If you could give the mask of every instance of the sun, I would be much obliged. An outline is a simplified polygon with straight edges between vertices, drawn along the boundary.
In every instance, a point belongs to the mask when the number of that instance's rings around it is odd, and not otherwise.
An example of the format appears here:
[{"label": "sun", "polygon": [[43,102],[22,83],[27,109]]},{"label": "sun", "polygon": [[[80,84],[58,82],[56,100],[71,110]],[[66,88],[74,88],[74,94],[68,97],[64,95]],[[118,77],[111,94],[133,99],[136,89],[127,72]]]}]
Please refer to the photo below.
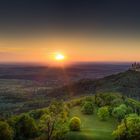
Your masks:
[{"label": "sun", "polygon": [[65,59],[65,56],[63,54],[59,53],[55,55],[55,58],[57,61],[61,61]]}]

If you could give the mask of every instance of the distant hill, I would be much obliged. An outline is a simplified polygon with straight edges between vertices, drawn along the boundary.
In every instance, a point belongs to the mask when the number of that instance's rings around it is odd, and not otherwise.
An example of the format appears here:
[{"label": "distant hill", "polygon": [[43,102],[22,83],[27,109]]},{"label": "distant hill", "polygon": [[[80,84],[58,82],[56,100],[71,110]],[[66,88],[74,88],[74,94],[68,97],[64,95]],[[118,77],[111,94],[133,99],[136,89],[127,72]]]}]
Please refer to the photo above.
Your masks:
[{"label": "distant hill", "polygon": [[66,96],[66,97],[68,96],[90,94],[94,94],[98,92],[119,92],[130,97],[134,98],[139,100],[140,98],[140,72],[130,70],[117,74],[109,76],[99,79],[95,80],[85,79],[81,80],[70,85],[64,86],[65,87],[55,89],[54,91],[50,93],[50,96],[57,96],[55,97]]},{"label": "distant hill", "polygon": [[120,93],[134,99],[140,100],[140,72],[129,70],[127,70],[127,71],[112,75],[102,78],[94,80],[88,79],[83,79],[76,82],[71,83],[73,84],[68,84],[64,86],[61,86],[61,83],[59,83],[61,87],[53,88],[55,87],[50,87],[46,84],[42,85],[42,84],[37,82],[37,81],[28,80],[14,79],[0,79],[0,106],[1,114],[5,114],[5,112],[9,114],[9,112],[16,113],[24,112],[33,109],[45,107],[49,105],[50,101],[54,99],[55,98],[59,100],[60,99],[71,100],[69,99],[73,98],[86,95],[92,95],[96,93],[117,93],[115,92]]},{"label": "distant hill", "polygon": [[[65,69],[62,73],[62,69],[55,68],[39,67],[6,67],[0,66],[0,109],[2,114],[6,112],[18,113],[33,109],[45,107],[55,98],[68,100],[72,97],[75,98],[75,96],[91,95],[96,93],[103,92],[118,92],[138,100],[140,100],[140,72],[128,70],[128,65],[99,65],[95,65],[75,66]],[[110,74],[112,76],[106,76]],[[100,78],[105,76],[105,78]]]}]

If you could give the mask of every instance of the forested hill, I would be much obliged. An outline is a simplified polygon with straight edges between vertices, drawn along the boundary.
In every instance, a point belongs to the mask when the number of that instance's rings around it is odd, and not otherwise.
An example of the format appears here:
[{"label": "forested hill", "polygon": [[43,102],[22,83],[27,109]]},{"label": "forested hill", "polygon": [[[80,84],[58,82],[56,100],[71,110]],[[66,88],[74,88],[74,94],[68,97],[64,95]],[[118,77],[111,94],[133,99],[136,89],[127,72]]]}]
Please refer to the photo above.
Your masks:
[{"label": "forested hill", "polygon": [[[1,79],[0,82],[0,106],[1,114],[5,114],[5,112],[15,113],[19,113],[31,110],[32,109],[40,108],[48,106],[51,100],[55,99],[53,98],[60,100],[62,99],[69,100],[71,96],[73,98],[76,96],[90,95],[97,93],[101,93],[118,92],[128,96],[129,97],[138,100],[140,100],[140,72],[130,71],[130,70],[121,73],[105,77],[106,78],[96,79],[97,80],[85,79],[81,80],[72,84],[68,84],[67,86],[64,86],[57,88],[50,87],[44,84],[43,86],[35,81],[26,80],[12,79]],[[61,85],[61,83],[58,84]]]},{"label": "forested hill", "polygon": [[139,101],[140,97],[140,72],[138,72],[129,70],[127,71],[117,74],[109,76],[99,79],[95,80],[85,79],[81,80],[70,85],[65,86],[61,88],[58,88],[53,91],[50,96],[55,96],[59,97],[62,96],[66,96],[89,94],[94,94],[98,92],[119,92],[123,94],[129,96],[127,97],[132,97],[138,99]]}]

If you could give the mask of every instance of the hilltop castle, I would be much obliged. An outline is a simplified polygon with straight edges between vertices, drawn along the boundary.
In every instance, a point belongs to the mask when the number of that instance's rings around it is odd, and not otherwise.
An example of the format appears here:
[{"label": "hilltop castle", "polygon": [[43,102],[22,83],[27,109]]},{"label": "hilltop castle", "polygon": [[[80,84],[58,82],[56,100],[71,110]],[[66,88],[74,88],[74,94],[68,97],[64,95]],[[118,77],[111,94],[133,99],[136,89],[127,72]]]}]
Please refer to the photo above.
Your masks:
[{"label": "hilltop castle", "polygon": [[140,63],[136,63],[136,62],[132,64],[130,70],[137,71],[139,71],[140,73]]}]

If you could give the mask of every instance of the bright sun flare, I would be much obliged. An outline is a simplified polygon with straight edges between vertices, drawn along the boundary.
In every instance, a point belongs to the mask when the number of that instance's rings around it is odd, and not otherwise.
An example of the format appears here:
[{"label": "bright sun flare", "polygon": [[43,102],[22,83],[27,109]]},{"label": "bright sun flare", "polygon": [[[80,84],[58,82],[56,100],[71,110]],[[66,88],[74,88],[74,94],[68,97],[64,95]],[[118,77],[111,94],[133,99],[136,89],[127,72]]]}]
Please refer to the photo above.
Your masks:
[{"label": "bright sun flare", "polygon": [[65,56],[64,55],[59,53],[60,54],[56,54],[55,57],[55,59],[59,61],[62,60],[64,60]]}]

